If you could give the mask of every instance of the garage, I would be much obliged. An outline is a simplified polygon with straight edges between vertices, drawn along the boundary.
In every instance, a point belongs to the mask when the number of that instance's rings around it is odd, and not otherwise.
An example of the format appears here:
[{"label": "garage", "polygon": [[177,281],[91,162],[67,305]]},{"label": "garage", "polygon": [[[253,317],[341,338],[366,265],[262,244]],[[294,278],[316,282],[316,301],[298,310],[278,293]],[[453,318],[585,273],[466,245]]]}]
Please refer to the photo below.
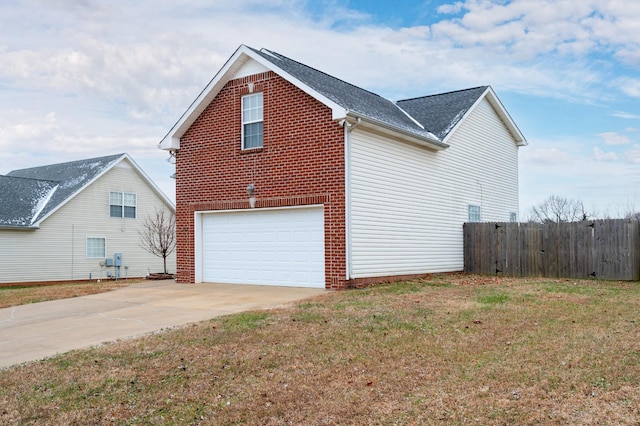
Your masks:
[{"label": "garage", "polygon": [[243,210],[201,213],[201,277],[203,282],[325,288],[324,239],[324,214],[322,206],[307,207]]}]

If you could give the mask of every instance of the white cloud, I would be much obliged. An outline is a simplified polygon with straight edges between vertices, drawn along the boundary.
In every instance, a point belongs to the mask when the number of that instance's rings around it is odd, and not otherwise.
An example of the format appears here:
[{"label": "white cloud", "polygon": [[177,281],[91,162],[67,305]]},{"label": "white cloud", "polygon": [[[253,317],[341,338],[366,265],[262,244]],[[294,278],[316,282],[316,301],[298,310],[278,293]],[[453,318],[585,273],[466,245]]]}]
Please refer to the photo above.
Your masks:
[{"label": "white cloud", "polygon": [[573,158],[567,153],[560,150],[556,148],[550,148],[542,149],[534,149],[522,151],[520,155],[524,159],[529,162],[536,163],[559,164],[565,164],[568,162],[572,162]]},{"label": "white cloud", "polygon": [[597,161],[614,161],[618,160],[618,155],[614,152],[604,152],[601,148],[597,147],[594,147],[593,150],[594,159]]},{"label": "white cloud", "polygon": [[[140,163],[159,161],[160,176],[172,174],[155,145],[241,43],[257,48],[266,47],[394,100],[491,83],[499,93],[503,91],[589,103],[604,102],[620,94],[634,98],[640,97],[640,80],[635,76],[617,76],[611,71],[617,60],[632,66],[639,65],[640,2],[597,0],[513,0],[509,2],[482,0],[452,1],[438,8],[440,23],[398,29],[374,23],[366,13],[352,10],[337,0],[325,0],[312,16],[306,0],[231,0],[125,1],[24,0],[3,5],[0,27],[0,174],[20,162],[22,168],[73,154],[78,157],[128,151]],[[520,153],[527,173],[537,167],[557,179],[567,179],[566,170],[582,177],[599,156],[586,147],[579,153],[576,140],[581,137],[576,129],[575,139],[546,145],[534,142]],[[640,118],[632,107],[619,107],[613,116],[631,119]],[[635,142],[629,137],[611,132],[599,134],[607,141]],[[628,162],[635,162],[635,147],[623,156]],[[558,178],[551,168],[563,167]],[[599,151],[606,159],[616,153]]]},{"label": "white cloud", "polygon": [[640,164],[640,146],[639,144],[635,144],[630,150],[624,152],[624,156],[626,161],[633,164]]},{"label": "white cloud", "polygon": [[624,93],[631,97],[636,98],[640,98],[640,79],[627,77],[621,77],[613,80],[613,85],[615,86]]},{"label": "white cloud", "polygon": [[597,135],[603,138],[606,145],[625,145],[631,143],[631,139],[627,136],[614,132],[605,132]]},{"label": "white cloud", "polygon": [[630,119],[640,119],[640,115],[639,114],[635,114],[622,111],[618,111],[611,114],[612,116],[621,118]]}]

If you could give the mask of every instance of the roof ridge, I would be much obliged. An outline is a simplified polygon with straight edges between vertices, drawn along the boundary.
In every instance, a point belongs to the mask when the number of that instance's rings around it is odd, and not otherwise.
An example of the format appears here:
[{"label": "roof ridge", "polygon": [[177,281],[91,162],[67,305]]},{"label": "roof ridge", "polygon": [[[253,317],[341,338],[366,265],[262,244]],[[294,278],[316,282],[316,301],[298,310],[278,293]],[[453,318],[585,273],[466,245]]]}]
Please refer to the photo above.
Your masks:
[{"label": "roof ridge", "polygon": [[324,75],[352,87],[363,91],[392,103],[394,103],[393,101],[378,94],[369,90],[356,85],[334,76],[323,71],[310,66],[290,58],[277,52],[265,48],[261,48],[259,52],[264,52],[269,54],[279,59],[283,58],[290,61]]},{"label": "roof ridge", "polygon": [[486,89],[491,86],[487,85],[482,86],[478,86],[470,88],[456,90],[439,93],[429,95],[419,96],[411,98],[403,99],[396,101],[396,103],[398,102],[413,101],[411,100],[421,99],[439,96],[452,94],[457,93],[474,90],[481,89]]},{"label": "roof ridge", "polygon": [[85,162],[102,159],[110,157],[119,158],[127,153],[121,153],[119,154],[115,154],[107,155],[96,157],[69,161],[57,163],[44,164],[44,165],[25,168],[13,170],[8,173],[12,173],[21,171],[32,170],[42,168],[55,166],[59,166],[74,163]]}]

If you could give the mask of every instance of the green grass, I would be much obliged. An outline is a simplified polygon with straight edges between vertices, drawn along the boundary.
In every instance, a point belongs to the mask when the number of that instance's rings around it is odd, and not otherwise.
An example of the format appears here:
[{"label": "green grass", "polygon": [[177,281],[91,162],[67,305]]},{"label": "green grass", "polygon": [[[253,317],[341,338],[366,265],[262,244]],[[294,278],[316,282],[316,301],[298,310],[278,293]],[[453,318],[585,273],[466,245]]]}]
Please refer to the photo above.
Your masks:
[{"label": "green grass", "polygon": [[226,316],[153,335],[66,354],[0,372],[0,424],[377,424],[383,425],[440,424],[638,424],[640,420],[640,349],[637,330],[640,323],[640,285],[636,283],[581,281],[518,280],[449,275],[434,278],[326,294],[289,307]]},{"label": "green grass", "polygon": [[479,295],[477,299],[479,303],[490,305],[505,304],[503,303],[509,302],[511,298],[509,294],[502,292],[492,292],[485,294]]}]

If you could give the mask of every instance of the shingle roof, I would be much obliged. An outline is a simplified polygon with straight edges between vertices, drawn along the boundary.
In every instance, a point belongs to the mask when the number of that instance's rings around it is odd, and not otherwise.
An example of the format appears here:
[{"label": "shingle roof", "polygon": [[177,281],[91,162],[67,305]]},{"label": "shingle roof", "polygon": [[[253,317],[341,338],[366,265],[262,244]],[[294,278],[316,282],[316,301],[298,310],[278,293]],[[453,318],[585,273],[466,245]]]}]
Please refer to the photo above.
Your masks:
[{"label": "shingle roof", "polygon": [[375,94],[308,66],[288,58],[278,53],[265,49],[257,50],[248,48],[327,98],[340,105],[350,112],[372,119],[380,123],[389,125],[424,138],[437,140],[436,136],[423,128],[408,116],[404,111],[391,101]]},{"label": "shingle roof", "polygon": [[30,168],[11,171],[5,176],[0,176],[0,226],[31,227],[91,182],[125,154],[117,154],[108,156]]},{"label": "shingle roof", "polygon": [[453,92],[400,101],[395,103],[376,94],[356,86],[267,49],[258,50],[242,44],[158,144],[159,148],[172,151],[180,149],[180,139],[224,86],[250,60],[256,61],[266,68],[272,70],[329,107],[335,120],[356,119],[368,125],[436,150],[448,148],[447,137],[480,97],[488,93],[490,101],[519,145],[526,145],[526,140],[499,101],[489,86],[485,86]]},{"label": "shingle roof", "polygon": [[57,182],[6,176],[0,176],[0,225],[7,226],[26,227],[30,226],[43,205],[55,190],[58,184]]},{"label": "shingle roof", "polygon": [[482,86],[474,88],[433,95],[398,101],[397,105],[403,109],[420,123],[427,129],[434,133],[440,140],[444,140],[448,133],[450,132],[488,88],[488,86]]}]

